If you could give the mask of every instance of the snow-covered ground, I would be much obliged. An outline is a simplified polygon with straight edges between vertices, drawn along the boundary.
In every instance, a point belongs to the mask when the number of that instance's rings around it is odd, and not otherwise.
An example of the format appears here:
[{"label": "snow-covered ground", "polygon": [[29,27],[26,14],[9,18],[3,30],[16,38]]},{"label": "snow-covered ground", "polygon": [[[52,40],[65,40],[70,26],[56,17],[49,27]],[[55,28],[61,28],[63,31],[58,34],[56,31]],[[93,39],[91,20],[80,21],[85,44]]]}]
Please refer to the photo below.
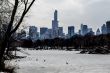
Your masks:
[{"label": "snow-covered ground", "polygon": [[110,73],[110,55],[104,55],[88,54],[77,54],[80,52],[76,51],[66,51],[50,50],[24,50],[25,52],[24,54],[20,52],[17,52],[17,55],[28,56],[25,58],[14,60],[12,60],[11,63],[12,64],[17,66],[16,71],[18,73]]}]

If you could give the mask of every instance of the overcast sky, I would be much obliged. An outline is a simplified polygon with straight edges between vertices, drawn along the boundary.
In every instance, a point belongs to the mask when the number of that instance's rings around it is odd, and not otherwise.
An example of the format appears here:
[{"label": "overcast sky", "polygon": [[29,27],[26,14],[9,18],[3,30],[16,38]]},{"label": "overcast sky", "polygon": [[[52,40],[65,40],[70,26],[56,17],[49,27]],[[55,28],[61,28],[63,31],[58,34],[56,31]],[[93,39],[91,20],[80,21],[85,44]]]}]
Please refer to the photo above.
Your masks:
[{"label": "overcast sky", "polygon": [[80,29],[80,24],[82,23],[88,25],[88,26],[93,28],[94,31],[96,31],[96,29],[101,27],[103,23],[104,24],[107,20],[110,20],[110,0],[36,0],[36,1],[31,10],[29,16],[29,18],[26,18],[26,24],[30,25],[34,25],[38,27],[38,28],[42,27],[46,27],[51,28],[51,25],[52,23],[54,10],[56,9],[58,10],[58,14],[59,26],[63,26],[64,28],[64,32],[67,32],[67,27],[70,26],[75,26],[75,31],[78,32],[79,27]]}]

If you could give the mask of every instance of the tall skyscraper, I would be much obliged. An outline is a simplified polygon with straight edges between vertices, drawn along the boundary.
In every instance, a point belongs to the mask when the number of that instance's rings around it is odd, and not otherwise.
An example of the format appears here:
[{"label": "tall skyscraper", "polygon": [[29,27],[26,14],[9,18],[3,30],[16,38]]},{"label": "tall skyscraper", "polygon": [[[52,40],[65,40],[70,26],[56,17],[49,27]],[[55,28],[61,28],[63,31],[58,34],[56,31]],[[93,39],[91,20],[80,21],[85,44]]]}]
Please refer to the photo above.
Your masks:
[{"label": "tall skyscraper", "polygon": [[58,37],[58,14],[57,10],[55,10],[54,15],[54,20],[52,20],[52,34],[53,38]]},{"label": "tall skyscraper", "polygon": [[75,34],[74,30],[74,26],[69,26],[68,29],[68,36],[71,37]]},{"label": "tall skyscraper", "polygon": [[101,28],[102,34],[107,34],[107,28],[105,24],[103,24]]},{"label": "tall skyscraper", "polygon": [[110,34],[110,21],[107,21],[106,24],[107,30],[107,34]]}]

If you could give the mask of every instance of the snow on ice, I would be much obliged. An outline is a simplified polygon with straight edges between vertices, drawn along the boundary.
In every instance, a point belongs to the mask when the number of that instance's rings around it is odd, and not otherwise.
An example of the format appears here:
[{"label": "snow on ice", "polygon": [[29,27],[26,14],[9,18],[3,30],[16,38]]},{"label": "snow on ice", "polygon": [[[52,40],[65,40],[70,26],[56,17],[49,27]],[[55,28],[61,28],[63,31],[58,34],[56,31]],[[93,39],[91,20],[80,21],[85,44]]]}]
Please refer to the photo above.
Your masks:
[{"label": "snow on ice", "polygon": [[21,52],[17,52],[17,55],[24,56],[28,56],[25,58],[13,60],[11,62],[12,65],[16,65],[16,67],[15,71],[18,73],[110,73],[110,55],[104,55],[88,54],[79,54],[79,51],[70,51],[48,50],[30,50],[26,49],[22,51],[26,52],[24,54]]}]

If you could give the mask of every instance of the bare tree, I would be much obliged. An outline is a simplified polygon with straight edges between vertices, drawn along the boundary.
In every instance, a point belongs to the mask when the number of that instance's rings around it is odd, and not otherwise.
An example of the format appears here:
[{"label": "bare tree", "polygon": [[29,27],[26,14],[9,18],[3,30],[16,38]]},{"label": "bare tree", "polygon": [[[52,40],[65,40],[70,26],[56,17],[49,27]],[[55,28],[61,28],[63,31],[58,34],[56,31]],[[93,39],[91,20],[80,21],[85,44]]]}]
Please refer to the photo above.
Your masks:
[{"label": "bare tree", "polygon": [[[11,0],[11,2],[8,0],[6,1],[10,2],[13,6],[11,13],[11,16],[10,16],[8,25],[5,33],[4,34],[3,38],[1,42],[0,51],[0,65],[2,63],[4,54],[6,50],[7,45],[9,41],[9,40],[13,33],[15,33],[17,29],[18,29],[22,22],[25,16],[28,12],[32,6],[35,1],[36,0]],[[22,13],[20,13],[22,15],[18,17],[20,18],[15,22],[15,20],[17,13],[19,13],[19,9],[20,5],[23,9],[22,8]],[[1,2],[5,0],[1,0],[0,4],[1,3],[3,3]]]}]

